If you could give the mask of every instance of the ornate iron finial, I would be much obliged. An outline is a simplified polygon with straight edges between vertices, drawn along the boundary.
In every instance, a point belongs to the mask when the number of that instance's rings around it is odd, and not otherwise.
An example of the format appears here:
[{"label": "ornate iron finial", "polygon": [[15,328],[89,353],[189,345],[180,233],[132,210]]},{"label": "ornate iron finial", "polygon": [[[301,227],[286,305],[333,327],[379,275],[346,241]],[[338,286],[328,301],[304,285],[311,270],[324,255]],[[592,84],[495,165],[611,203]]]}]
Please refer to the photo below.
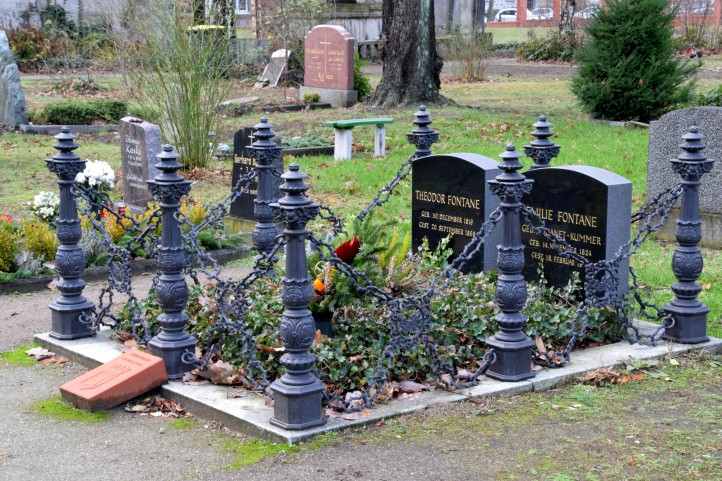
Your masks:
[{"label": "ornate iron finial", "polygon": [[274,414],[270,422],[285,429],[297,430],[306,429],[324,424],[326,420],[322,408],[323,385],[313,372],[316,359],[310,350],[316,332],[314,320],[308,306],[312,296],[311,279],[308,272],[306,253],[306,223],[318,214],[320,208],[305,195],[308,188],[304,175],[297,164],[292,164],[284,175],[281,190],[284,194],[273,206],[278,209],[285,223],[284,235],[286,242],[286,266],[282,297],[285,308],[280,326],[280,335],[284,343],[285,353],[280,359],[287,372],[271,384],[274,402]]},{"label": "ornate iron finial", "polygon": [[61,294],[50,303],[52,325],[50,335],[58,339],[75,339],[95,335],[93,327],[87,320],[87,315],[95,306],[81,295],[86,285],[82,277],[87,259],[82,249],[78,244],[82,236],[82,232],[77,212],[77,205],[73,190],[74,181],[78,173],[84,171],[85,163],[74,151],[79,147],[68,127],[62,127],[61,131],[55,138],[57,142],[53,147],[59,152],[46,162],[48,169],[56,175],[58,180],[60,204],[58,216],[56,220],[56,231],[59,242],[55,262],[58,277],[57,288]]},{"label": "ornate iron finial", "polygon": [[252,153],[255,160],[256,182],[256,197],[254,201],[254,215],[256,219],[256,223],[252,236],[253,242],[257,252],[266,253],[272,249],[279,232],[274,220],[270,204],[276,201],[279,197],[280,172],[283,168],[282,149],[272,140],[275,136],[271,125],[266,117],[262,117],[259,123],[254,126],[253,142],[248,150]]},{"label": "ornate iron finial", "polygon": [[496,317],[501,330],[485,341],[494,350],[495,358],[486,374],[490,377],[506,381],[518,381],[533,377],[534,373],[531,368],[532,356],[532,340],[523,332],[527,319],[522,313],[527,297],[526,281],[523,275],[524,263],[524,247],[521,240],[521,213],[523,196],[531,191],[533,182],[519,172],[522,168],[520,157],[513,144],[508,144],[501,156],[499,167],[502,171],[489,185],[493,193],[501,199],[500,206],[503,215],[502,226],[503,237],[498,249],[497,265],[499,272],[496,293],[496,302],[501,312]]},{"label": "ornate iron finial", "polygon": [[438,141],[439,135],[434,129],[430,128],[432,121],[425,105],[421,105],[419,109],[415,114],[414,124],[416,127],[407,136],[409,142],[417,147],[413,158],[418,158],[431,155],[431,146]]},{"label": "ornate iron finial", "polygon": [[525,154],[533,160],[534,164],[531,169],[547,167],[553,158],[557,157],[560,151],[560,147],[549,140],[554,134],[552,130],[552,124],[548,122],[546,116],[543,115],[538,117],[537,121],[533,125],[534,129],[531,134],[535,138],[532,142],[524,146]]},{"label": "ornate iron finial", "polygon": [[160,171],[153,180],[148,181],[149,188],[155,199],[159,201],[162,212],[162,233],[157,255],[160,274],[156,288],[159,303],[163,312],[159,317],[160,331],[148,344],[151,351],[164,360],[169,379],[174,380],[181,379],[185,373],[193,369],[195,365],[190,361],[195,355],[196,338],[186,332],[188,316],[185,310],[189,294],[184,272],[187,262],[186,254],[183,246],[180,225],[177,217],[181,198],[190,192],[191,183],[177,173],[182,166],[178,160],[179,156],[172,145],[164,145],[155,165]]},{"label": "ornate iron finial", "polygon": [[702,135],[697,127],[693,126],[682,138],[681,151],[677,159],[671,161],[674,170],[681,176],[683,188],[681,206],[676,228],[676,236],[678,244],[673,256],[672,267],[678,282],[671,287],[676,298],[664,307],[664,311],[673,321],[672,325],[666,329],[665,338],[680,343],[693,344],[707,341],[707,316],[710,309],[697,298],[702,289],[697,281],[703,271],[703,255],[698,245],[702,237],[702,231],[699,207],[699,188],[702,176],[711,171],[714,161],[706,159],[704,152],[705,147]]}]

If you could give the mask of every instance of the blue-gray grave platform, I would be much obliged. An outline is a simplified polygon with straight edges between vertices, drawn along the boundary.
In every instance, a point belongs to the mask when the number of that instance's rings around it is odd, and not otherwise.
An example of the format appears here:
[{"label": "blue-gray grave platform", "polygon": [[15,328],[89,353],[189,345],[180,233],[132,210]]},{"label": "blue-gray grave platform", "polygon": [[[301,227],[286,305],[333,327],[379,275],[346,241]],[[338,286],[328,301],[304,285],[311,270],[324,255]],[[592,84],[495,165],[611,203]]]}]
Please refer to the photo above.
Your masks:
[{"label": "blue-gray grave platform", "polygon": [[[588,372],[604,367],[611,367],[622,364],[630,360],[650,360],[695,351],[722,352],[722,339],[712,338],[707,343],[692,345],[661,342],[654,346],[631,344],[624,341],[603,346],[574,351],[567,366],[556,369],[544,369],[537,372],[535,378],[526,381],[510,383],[483,377],[477,386],[453,392],[439,391],[424,392],[392,401],[362,412],[336,417],[330,417],[326,425],[303,431],[288,431],[270,424],[273,408],[263,396],[236,388],[205,383],[201,384],[170,382],[160,388],[162,396],[178,402],[195,415],[217,421],[232,429],[280,442],[295,443],[309,439],[319,434],[375,423],[383,419],[420,411],[434,405],[463,401],[472,398],[491,397],[546,390],[570,381]],[[36,335],[35,340],[48,349],[90,368],[111,361],[122,354],[122,345],[110,337],[110,330],[103,330],[96,337],[65,341],[52,338],[46,333]]]}]

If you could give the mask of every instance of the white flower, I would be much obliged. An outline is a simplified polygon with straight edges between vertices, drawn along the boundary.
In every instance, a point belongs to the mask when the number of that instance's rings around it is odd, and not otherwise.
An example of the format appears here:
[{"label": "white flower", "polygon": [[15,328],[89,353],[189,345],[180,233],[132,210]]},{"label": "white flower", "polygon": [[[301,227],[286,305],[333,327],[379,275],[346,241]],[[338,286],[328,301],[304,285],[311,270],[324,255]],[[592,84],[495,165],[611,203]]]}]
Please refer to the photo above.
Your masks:
[{"label": "white flower", "polygon": [[97,187],[101,189],[105,188],[110,189],[114,188],[115,176],[114,171],[107,162],[97,160],[95,161],[88,161],[86,164],[85,170],[77,175],[75,179],[77,183],[85,184],[91,187]]}]

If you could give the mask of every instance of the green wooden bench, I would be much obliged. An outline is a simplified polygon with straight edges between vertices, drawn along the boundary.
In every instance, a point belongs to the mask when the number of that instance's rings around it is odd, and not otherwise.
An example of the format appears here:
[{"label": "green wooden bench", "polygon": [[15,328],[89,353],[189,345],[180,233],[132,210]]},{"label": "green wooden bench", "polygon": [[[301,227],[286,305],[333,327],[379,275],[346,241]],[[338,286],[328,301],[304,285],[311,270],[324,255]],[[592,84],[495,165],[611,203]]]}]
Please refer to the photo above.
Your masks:
[{"label": "green wooden bench", "polygon": [[350,160],[352,157],[352,148],[353,142],[352,131],[355,126],[376,125],[374,148],[374,157],[385,157],[385,125],[393,122],[393,118],[387,117],[378,117],[380,118],[355,119],[328,121],[324,124],[334,128],[335,132],[335,137],[334,156],[336,160]]}]

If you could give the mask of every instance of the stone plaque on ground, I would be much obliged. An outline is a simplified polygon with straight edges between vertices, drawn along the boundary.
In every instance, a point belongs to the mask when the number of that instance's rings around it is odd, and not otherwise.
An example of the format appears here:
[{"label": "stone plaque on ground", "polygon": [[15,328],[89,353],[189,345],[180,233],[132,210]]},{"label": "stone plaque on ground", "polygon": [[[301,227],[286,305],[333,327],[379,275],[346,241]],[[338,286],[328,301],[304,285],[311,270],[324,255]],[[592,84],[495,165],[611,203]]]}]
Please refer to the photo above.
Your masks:
[{"label": "stone plaque on ground", "polygon": [[0,125],[12,129],[27,122],[26,103],[24,94],[21,86],[20,75],[15,59],[10,47],[7,35],[3,30],[0,30]]},{"label": "stone plaque on ground", "polygon": [[[666,114],[658,120],[651,123],[649,133],[649,149],[647,187],[647,199],[651,199],[656,195],[681,182],[680,176],[673,171],[670,161],[679,155],[682,137],[690,127],[696,125],[704,136],[705,156],[716,161],[711,172],[703,177],[700,189],[700,212],[702,220],[702,245],[714,248],[722,248],[722,107],[699,107],[673,111]],[[664,228],[658,235],[666,240],[675,240],[675,228],[679,210],[675,209]]]},{"label": "stone plaque on ground", "polygon": [[[487,185],[488,181],[494,179],[499,173],[496,161],[476,154],[461,153],[459,154],[436,155],[420,158],[413,163],[412,176],[412,237],[414,250],[421,246],[424,238],[428,239],[430,247],[435,248],[446,236],[451,236],[450,246],[453,250],[453,258],[459,255],[487,218],[490,212],[498,206],[498,200],[491,192]],[[466,271],[476,271],[492,269],[496,266],[497,246],[501,238],[501,229],[496,229]]]},{"label": "stone plaque on ground", "polygon": [[335,25],[318,25],[309,31],[305,38],[304,65],[304,85],[301,90],[301,95],[317,93],[321,98],[321,102],[330,103],[336,107],[346,107],[354,105],[357,100],[357,94],[353,87],[354,77],[353,73],[355,46],[355,38],[342,27]]},{"label": "stone plaque on ground", "polygon": [[277,87],[280,80],[283,74],[286,70],[291,51],[284,49],[280,49],[273,52],[269,61],[255,86],[256,87]]},{"label": "stone plaque on ground", "polygon": [[[631,225],[632,182],[627,179],[604,169],[587,166],[564,166],[530,170],[524,174],[534,181],[533,189],[524,199],[525,204],[533,209],[557,235],[561,236],[581,255],[592,261],[609,260],[615,257],[620,247],[629,241]],[[563,287],[567,285],[573,272],[578,272],[583,282],[584,266],[571,259],[560,256],[547,240],[531,231],[529,224],[522,223],[522,235],[525,246],[525,277],[529,280],[538,279],[538,267],[543,266],[544,276],[552,286]],[[618,278],[621,293],[626,291],[628,279],[628,263],[624,262],[620,268]]]},{"label": "stone plaque on ground", "polygon": [[[241,188],[241,195],[231,204],[230,211],[230,215],[237,218],[249,220],[255,220],[254,211],[254,202],[257,192],[257,183],[254,179],[247,188]],[[235,159],[233,167],[231,183],[231,191],[235,187],[239,179],[246,175],[255,168],[255,160],[252,156],[250,149],[241,149],[246,155],[242,154]],[[282,159],[273,168],[279,172],[285,171]],[[235,141],[234,143],[234,151],[235,149]]]},{"label": "stone plaque on ground", "polygon": [[83,374],[61,386],[60,390],[63,398],[78,408],[90,410],[98,410],[109,409],[141,395],[161,385],[167,381],[167,375],[163,359],[138,350],[132,350],[111,361]]},{"label": "stone plaque on ground", "polygon": [[155,167],[157,161],[156,156],[161,152],[161,135],[159,126],[134,117],[127,116],[120,120],[120,133],[122,164],[122,174],[125,203],[134,211],[142,211],[153,198],[148,188],[147,181],[154,178],[158,171]]}]

